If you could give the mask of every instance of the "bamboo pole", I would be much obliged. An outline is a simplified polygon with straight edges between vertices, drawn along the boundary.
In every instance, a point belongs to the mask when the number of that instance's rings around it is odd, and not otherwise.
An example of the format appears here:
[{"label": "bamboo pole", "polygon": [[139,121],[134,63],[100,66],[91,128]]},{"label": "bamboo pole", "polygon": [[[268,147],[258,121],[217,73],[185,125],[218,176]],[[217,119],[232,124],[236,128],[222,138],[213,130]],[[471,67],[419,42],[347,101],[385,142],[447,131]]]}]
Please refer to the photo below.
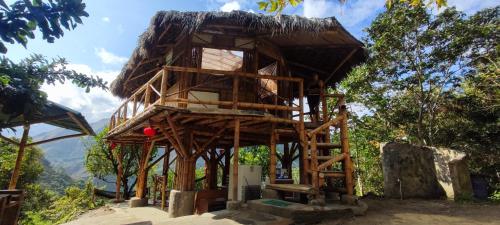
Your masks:
[{"label": "bamboo pole", "polygon": [[231,157],[230,148],[225,147],[227,148],[224,148],[224,165],[223,172],[222,185],[224,186],[228,186],[229,184],[229,178],[230,160]]},{"label": "bamboo pole", "polygon": [[311,181],[314,188],[319,188],[318,178],[318,162],[317,155],[318,151],[317,146],[317,138],[316,134],[313,134],[311,138],[311,175]]},{"label": "bamboo pole", "polygon": [[168,144],[165,148],[166,153],[167,153],[165,157],[164,156],[163,167],[163,175],[161,191],[161,209],[164,210],[166,206],[166,194],[168,178],[169,165],[170,157],[170,147]]},{"label": "bamboo pole", "polygon": [[[121,193],[120,189],[121,185],[121,179],[123,175],[123,162],[122,164],[123,156],[124,146],[122,143],[120,150],[121,151],[116,154],[116,156],[118,164],[118,168],[116,182],[116,202],[121,202]],[[124,191],[126,191],[125,189]]]},{"label": "bamboo pole", "polygon": [[18,180],[22,162],[26,145],[30,128],[30,124],[25,124],[23,128],[23,134],[19,145],[19,149],[13,173],[10,180],[9,186],[9,190],[13,190],[16,189],[17,182]]},{"label": "bamboo pole", "polygon": [[238,108],[238,104],[239,84],[239,76],[238,78],[237,76],[233,78],[233,84],[232,95],[233,93],[232,107],[233,109],[237,109]]},{"label": "bamboo pole", "polygon": [[151,88],[149,84],[150,83],[145,84],[147,85],[145,91],[145,97],[144,104],[144,108],[146,108],[150,105],[151,95]]},{"label": "bamboo pole", "polygon": [[308,145],[305,128],[304,121],[304,88],[302,79],[299,83],[299,109],[300,107],[299,116],[299,137],[301,144],[302,148],[301,155],[302,166],[301,183],[305,184],[309,184],[308,174],[307,172],[309,168],[308,157]]},{"label": "bamboo pole", "polygon": [[276,178],[276,166],[277,162],[276,147],[276,133],[274,130],[275,126],[274,122],[272,125],[270,143],[270,165],[269,171],[270,175],[270,182],[271,184],[275,184]]},{"label": "bamboo pole", "polygon": [[281,80],[285,81],[300,82],[304,80],[302,78],[288,77],[287,76],[261,75],[254,73],[243,72],[237,71],[226,71],[222,70],[204,69],[192,68],[188,67],[170,66],[164,66],[164,68],[170,71],[182,72],[195,73],[199,73],[211,75],[216,76],[225,75],[227,76],[242,77],[258,79],[262,79]]},{"label": "bamboo pole", "polygon": [[344,162],[345,177],[347,194],[349,195],[353,195],[354,191],[353,190],[353,167],[349,151],[348,134],[348,127],[347,123],[348,117],[347,112],[345,108],[345,106],[344,105],[341,109],[341,113],[340,113],[342,117],[341,126],[340,138],[341,140],[341,151],[344,155],[345,153]]},{"label": "bamboo pole", "polygon": [[239,119],[235,119],[234,123],[235,123],[234,135],[233,164],[233,175],[232,173],[233,179],[233,185],[232,190],[233,188],[233,193],[232,200],[237,202],[238,198],[238,163],[239,151],[240,125],[240,121]]},{"label": "bamboo pole", "polygon": [[161,105],[165,105],[167,96],[168,84],[168,71],[164,69],[163,68],[162,73],[161,85],[160,92],[161,92],[160,97],[160,103]]}]

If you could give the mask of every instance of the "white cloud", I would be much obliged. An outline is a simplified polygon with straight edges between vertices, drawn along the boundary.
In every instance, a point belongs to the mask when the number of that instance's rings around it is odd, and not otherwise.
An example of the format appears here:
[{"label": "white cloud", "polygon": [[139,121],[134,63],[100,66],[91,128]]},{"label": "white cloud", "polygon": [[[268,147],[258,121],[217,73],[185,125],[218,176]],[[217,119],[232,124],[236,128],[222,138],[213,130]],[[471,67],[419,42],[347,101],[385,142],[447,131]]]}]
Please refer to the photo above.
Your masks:
[{"label": "white cloud", "polygon": [[110,18],[108,17],[102,17],[102,21],[105,22],[109,23],[110,22]]},{"label": "white cloud", "polygon": [[[80,112],[85,116],[87,120],[92,122],[104,118],[109,118],[112,112],[116,110],[121,100],[114,96],[108,91],[106,91],[96,88],[91,89],[89,93],[86,93],[84,89],[78,87],[70,82],[63,84],[50,85],[44,84],[41,89],[48,94],[48,99],[55,102],[63,105]],[[66,68],[89,75],[98,76],[102,78],[109,83],[114,80],[119,73],[119,71],[96,71],[87,65],[81,64],[69,64]]]},{"label": "white cloud", "polygon": [[220,10],[224,12],[230,12],[236,10],[240,10],[241,8],[240,3],[237,1],[229,1],[231,2],[226,2],[225,4],[220,7]]},{"label": "white cloud", "polygon": [[127,58],[125,57],[118,56],[110,52],[103,48],[96,48],[95,50],[95,54],[100,58],[103,63],[108,64],[114,64],[125,63],[127,60]]}]

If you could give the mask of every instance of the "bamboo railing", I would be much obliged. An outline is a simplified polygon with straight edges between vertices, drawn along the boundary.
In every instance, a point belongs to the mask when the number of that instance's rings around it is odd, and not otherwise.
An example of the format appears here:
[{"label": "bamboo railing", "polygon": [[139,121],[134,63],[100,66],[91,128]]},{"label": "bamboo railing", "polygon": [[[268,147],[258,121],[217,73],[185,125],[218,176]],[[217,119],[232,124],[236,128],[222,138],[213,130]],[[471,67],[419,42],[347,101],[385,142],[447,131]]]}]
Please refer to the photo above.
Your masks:
[{"label": "bamboo railing", "polygon": [[[303,104],[302,100],[303,94],[303,79],[292,77],[268,75],[264,75],[235,71],[228,71],[172,66],[165,66],[154,76],[147,82],[135,91],[129,98],[124,101],[112,115],[109,124],[110,131],[124,123],[124,122],[141,114],[156,105],[163,105],[163,106],[175,104],[180,108],[184,108],[189,104],[197,104],[205,106],[212,105],[228,108],[235,110],[241,109],[250,110],[263,110],[284,111],[289,116],[278,120],[282,122],[288,119],[292,122],[297,122],[292,119],[293,112],[303,114]],[[195,87],[180,87],[178,91],[173,93],[168,93],[169,89],[168,82],[169,78],[173,73],[180,74],[179,79],[186,79],[191,76],[198,74],[206,75],[224,79],[233,79],[232,91],[233,101],[188,99],[188,91]],[[261,79],[265,79],[283,82],[290,82],[289,88],[298,88],[300,103],[298,104],[293,103],[293,97],[287,96],[288,97],[278,96],[276,98],[286,99],[289,105],[279,104],[277,100],[272,104],[239,101],[238,96],[240,78]],[[173,98],[174,94],[179,97]]]}]

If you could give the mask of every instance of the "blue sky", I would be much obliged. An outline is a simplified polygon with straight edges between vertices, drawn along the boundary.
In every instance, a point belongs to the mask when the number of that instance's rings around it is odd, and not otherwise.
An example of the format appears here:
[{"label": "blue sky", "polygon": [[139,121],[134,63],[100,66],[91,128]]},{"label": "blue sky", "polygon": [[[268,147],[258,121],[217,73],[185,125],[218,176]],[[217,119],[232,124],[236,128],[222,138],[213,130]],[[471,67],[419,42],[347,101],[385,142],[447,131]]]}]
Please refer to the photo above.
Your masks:
[{"label": "blue sky", "polygon": [[[50,58],[59,56],[64,57],[72,64],[68,67],[78,71],[99,76],[110,82],[116,77],[136,46],[138,37],[147,27],[152,16],[160,10],[197,11],[222,11],[241,10],[253,12],[259,12],[256,1],[249,0],[110,0],[83,0],[87,5],[86,11],[91,15],[83,20],[84,25],[79,25],[74,31],[66,31],[63,38],[56,40],[54,44],[49,44],[42,40],[39,33],[36,39],[29,41],[27,49],[19,45],[8,45],[8,57],[15,61],[34,53],[42,54]],[[295,14],[308,17],[323,17],[334,16],[355,36],[359,38],[363,36],[362,30],[370,24],[377,14],[384,10],[384,0],[348,0],[346,5],[340,5],[337,0],[306,0],[298,7],[285,9],[285,14]],[[114,111],[121,100],[114,97],[110,93],[99,90],[93,90],[88,94],[70,84],[53,86],[44,86],[43,90],[48,93],[49,99],[57,102],[82,112],[89,121],[95,121],[109,116]],[[479,1],[467,0],[449,0],[449,5],[470,14],[483,8],[497,5],[500,0],[483,0]],[[8,5],[14,0],[6,0]]]}]

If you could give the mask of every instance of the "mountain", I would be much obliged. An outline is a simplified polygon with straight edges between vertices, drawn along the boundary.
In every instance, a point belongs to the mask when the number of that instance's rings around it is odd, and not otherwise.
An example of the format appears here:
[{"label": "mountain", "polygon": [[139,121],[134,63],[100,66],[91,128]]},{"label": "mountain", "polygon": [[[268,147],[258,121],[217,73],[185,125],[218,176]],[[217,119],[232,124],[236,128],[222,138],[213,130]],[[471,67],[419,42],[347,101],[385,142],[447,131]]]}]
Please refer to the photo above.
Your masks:
[{"label": "mountain", "polygon": [[75,184],[74,180],[61,168],[53,168],[48,161],[42,157],[41,162],[44,168],[44,169],[39,179],[39,182],[41,186],[49,190],[51,190],[59,194],[64,194],[64,190],[69,186]]},{"label": "mountain", "polygon": [[[85,151],[85,145],[89,145],[93,137],[83,137],[70,138],[39,145],[39,146],[43,151],[46,159],[54,169],[61,169],[72,178],[76,180],[88,178],[84,165]],[[49,131],[43,132],[33,137],[33,140],[41,140],[74,133],[75,132],[60,128],[57,128]],[[102,130],[106,126],[109,121],[108,119],[102,119],[89,124],[96,133]]]}]

